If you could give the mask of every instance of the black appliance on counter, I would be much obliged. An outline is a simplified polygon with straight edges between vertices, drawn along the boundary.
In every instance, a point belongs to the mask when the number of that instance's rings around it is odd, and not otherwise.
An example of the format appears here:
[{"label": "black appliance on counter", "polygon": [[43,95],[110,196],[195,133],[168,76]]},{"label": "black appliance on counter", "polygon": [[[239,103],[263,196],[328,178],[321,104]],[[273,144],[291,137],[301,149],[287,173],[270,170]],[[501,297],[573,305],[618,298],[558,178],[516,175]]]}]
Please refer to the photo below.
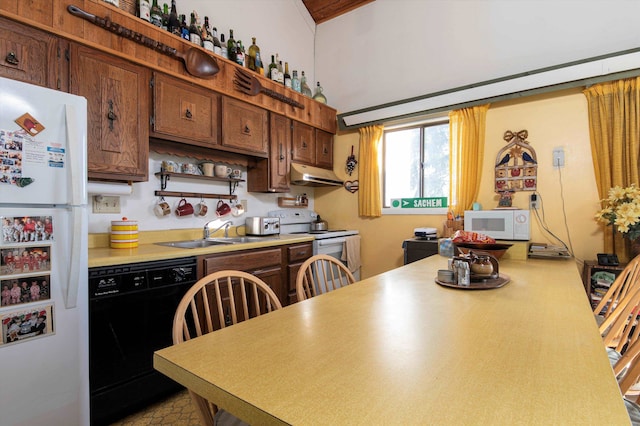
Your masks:
[{"label": "black appliance on counter", "polygon": [[153,369],[153,351],[172,345],[172,330],[175,311],[184,294],[197,280],[197,262],[195,257],[94,268],[89,268],[89,366],[91,425],[107,425],[163,397],[182,389],[180,385]]},{"label": "black appliance on counter", "polygon": [[419,237],[414,237],[403,241],[402,247],[404,250],[404,263],[405,265],[430,256],[438,254],[438,239],[427,239]]}]

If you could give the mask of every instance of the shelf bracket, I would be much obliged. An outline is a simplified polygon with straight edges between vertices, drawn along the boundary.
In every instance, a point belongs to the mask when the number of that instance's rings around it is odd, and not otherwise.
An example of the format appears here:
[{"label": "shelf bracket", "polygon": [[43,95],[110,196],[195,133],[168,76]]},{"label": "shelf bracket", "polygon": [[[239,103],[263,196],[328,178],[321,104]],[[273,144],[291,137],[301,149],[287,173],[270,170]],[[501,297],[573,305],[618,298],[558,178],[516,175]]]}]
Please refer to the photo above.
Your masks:
[{"label": "shelf bracket", "polygon": [[166,171],[163,169],[161,169],[160,178],[160,183],[161,189],[162,191],[166,190],[167,185],[167,181],[170,180],[170,176],[171,175],[163,173]]},{"label": "shelf bracket", "polygon": [[232,196],[236,190],[238,185],[238,181],[230,181],[229,184],[229,195]]}]

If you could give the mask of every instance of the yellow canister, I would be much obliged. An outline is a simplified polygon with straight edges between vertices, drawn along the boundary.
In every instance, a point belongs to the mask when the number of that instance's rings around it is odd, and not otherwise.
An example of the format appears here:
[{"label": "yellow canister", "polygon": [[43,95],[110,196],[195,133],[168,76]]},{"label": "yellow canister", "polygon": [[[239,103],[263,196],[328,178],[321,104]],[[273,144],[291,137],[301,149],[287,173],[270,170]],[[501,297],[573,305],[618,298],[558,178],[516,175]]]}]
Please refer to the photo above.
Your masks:
[{"label": "yellow canister", "polygon": [[111,248],[134,248],[138,247],[138,221],[128,220],[126,217],[119,221],[111,221]]}]

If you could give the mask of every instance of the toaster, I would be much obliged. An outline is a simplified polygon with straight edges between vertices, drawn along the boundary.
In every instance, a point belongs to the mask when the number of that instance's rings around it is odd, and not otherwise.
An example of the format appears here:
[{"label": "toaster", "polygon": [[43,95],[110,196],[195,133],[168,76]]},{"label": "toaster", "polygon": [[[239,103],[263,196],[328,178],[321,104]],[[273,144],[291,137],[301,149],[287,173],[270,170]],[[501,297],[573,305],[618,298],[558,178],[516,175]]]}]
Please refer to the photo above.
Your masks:
[{"label": "toaster", "polygon": [[258,236],[280,234],[280,218],[272,217],[247,217],[245,220],[245,233],[248,235],[258,235]]}]

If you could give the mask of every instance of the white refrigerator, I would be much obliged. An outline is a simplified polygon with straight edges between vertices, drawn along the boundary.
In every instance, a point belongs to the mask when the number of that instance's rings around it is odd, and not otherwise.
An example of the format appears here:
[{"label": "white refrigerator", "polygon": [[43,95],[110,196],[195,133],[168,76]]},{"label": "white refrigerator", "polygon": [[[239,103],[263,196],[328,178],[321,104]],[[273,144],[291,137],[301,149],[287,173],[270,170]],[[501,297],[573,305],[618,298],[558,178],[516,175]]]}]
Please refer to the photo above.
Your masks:
[{"label": "white refrigerator", "polygon": [[7,79],[0,78],[0,215],[2,234],[0,241],[0,285],[2,297],[0,307],[0,425],[89,425],[87,253],[88,219],[86,186],[87,182],[87,104],[84,98]]}]

